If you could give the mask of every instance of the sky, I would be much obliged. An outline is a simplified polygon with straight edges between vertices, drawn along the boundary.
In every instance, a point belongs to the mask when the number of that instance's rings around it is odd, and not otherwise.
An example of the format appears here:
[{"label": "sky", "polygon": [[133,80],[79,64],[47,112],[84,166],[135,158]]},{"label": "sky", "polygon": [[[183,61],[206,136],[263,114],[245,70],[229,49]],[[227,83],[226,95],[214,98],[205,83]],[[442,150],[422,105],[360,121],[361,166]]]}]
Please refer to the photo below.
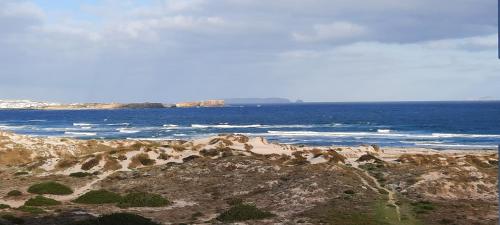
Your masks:
[{"label": "sky", "polygon": [[277,97],[323,102],[338,101],[383,101],[484,100],[500,99],[500,61],[498,57],[497,0],[383,0],[363,1],[341,0],[79,0],[32,0],[0,0],[0,99],[27,99],[56,102],[173,102],[195,100],[232,98]]}]

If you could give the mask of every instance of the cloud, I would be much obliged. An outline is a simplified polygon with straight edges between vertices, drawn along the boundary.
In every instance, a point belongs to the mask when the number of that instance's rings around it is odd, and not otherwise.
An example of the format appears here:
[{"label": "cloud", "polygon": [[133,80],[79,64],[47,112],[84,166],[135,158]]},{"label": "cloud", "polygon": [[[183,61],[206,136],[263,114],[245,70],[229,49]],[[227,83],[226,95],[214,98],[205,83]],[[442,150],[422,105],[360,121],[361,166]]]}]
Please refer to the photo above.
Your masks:
[{"label": "cloud", "polygon": [[34,4],[27,2],[4,1],[0,1],[0,34],[4,34],[3,35],[15,33],[24,32],[30,27],[35,26],[41,24],[44,17],[44,14],[42,10]]},{"label": "cloud", "polygon": [[29,1],[0,1],[0,98],[39,98],[57,101],[152,101],[169,102],[210,98],[278,96],[320,101],[361,100],[437,100],[489,96],[500,98],[496,35],[496,3],[489,0],[449,0],[437,2],[433,0],[383,0],[361,4],[346,0],[286,0],[264,1],[242,0],[182,0],[128,1],[108,0],[78,5],[77,9],[61,13],[64,9],[53,9],[49,6],[40,7]]},{"label": "cloud", "polygon": [[172,17],[164,17],[151,19],[137,20],[124,23],[119,25],[117,30],[126,34],[133,38],[138,38],[142,36],[157,37],[160,31],[165,30],[186,30],[197,31],[209,29],[215,26],[220,26],[224,25],[225,21],[221,18],[217,17],[207,17],[197,18],[189,16],[176,16]]},{"label": "cloud", "polygon": [[307,34],[295,32],[292,34],[293,38],[297,41],[304,42],[331,41],[336,41],[349,39],[352,41],[367,33],[366,28],[362,26],[348,22],[335,22],[330,24],[317,24],[313,26],[314,32],[311,34]]}]

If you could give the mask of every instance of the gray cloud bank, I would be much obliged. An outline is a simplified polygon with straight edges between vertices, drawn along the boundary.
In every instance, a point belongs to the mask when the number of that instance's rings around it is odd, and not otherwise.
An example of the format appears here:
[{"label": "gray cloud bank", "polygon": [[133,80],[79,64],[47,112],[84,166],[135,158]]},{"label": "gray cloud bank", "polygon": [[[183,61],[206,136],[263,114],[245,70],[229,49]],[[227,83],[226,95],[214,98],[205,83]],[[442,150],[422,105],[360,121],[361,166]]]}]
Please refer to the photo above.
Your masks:
[{"label": "gray cloud bank", "polygon": [[82,101],[158,101],[162,102],[214,98],[253,97],[278,97],[299,98],[312,101],[446,100],[492,98],[500,99],[500,62],[497,58],[497,21],[496,2],[489,0],[388,0],[366,1],[331,0],[282,0],[268,1],[246,0],[182,0],[152,1],[148,5],[130,1],[107,0],[94,4],[82,4],[78,13],[68,13],[43,8],[33,2],[0,0],[0,98],[21,98],[67,102]]}]

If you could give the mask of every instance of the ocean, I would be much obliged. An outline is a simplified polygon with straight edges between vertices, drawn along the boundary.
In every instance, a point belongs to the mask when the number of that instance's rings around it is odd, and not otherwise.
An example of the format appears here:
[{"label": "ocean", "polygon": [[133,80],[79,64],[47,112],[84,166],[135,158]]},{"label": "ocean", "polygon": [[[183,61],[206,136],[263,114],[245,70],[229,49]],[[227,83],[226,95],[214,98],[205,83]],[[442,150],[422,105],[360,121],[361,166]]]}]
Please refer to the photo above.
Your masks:
[{"label": "ocean", "polygon": [[0,129],[27,135],[71,137],[85,139],[143,139],[150,140],[173,139],[187,139],[210,136],[222,133],[239,133],[251,136],[263,136],[272,141],[290,144],[332,146],[355,146],[363,144],[376,144],[382,146],[405,147],[419,147],[441,149],[496,149],[500,141],[500,101],[490,102],[411,102],[377,103],[327,103],[260,105],[241,105],[216,108],[179,108],[157,109],[103,110],[53,111],[25,110],[0,110]]}]

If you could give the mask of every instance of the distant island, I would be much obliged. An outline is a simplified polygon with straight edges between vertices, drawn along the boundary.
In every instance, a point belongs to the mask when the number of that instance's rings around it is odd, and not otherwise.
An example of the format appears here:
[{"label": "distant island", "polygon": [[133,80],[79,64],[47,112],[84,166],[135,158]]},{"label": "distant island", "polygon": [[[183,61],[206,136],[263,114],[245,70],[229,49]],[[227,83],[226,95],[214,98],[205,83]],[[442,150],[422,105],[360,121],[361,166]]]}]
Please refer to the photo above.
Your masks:
[{"label": "distant island", "polygon": [[289,99],[285,98],[229,98],[231,99],[226,99],[224,100],[226,104],[231,105],[250,104],[287,104],[292,103]]},{"label": "distant island", "polygon": [[0,100],[0,109],[27,109],[50,110],[81,110],[104,109],[135,109],[158,108],[178,108],[201,107],[221,107],[225,105],[225,100],[210,100],[202,101],[184,102],[172,104],[168,103],[151,103],[147,102],[143,103],[75,103],[67,104],[57,103],[43,102],[27,100]]}]

